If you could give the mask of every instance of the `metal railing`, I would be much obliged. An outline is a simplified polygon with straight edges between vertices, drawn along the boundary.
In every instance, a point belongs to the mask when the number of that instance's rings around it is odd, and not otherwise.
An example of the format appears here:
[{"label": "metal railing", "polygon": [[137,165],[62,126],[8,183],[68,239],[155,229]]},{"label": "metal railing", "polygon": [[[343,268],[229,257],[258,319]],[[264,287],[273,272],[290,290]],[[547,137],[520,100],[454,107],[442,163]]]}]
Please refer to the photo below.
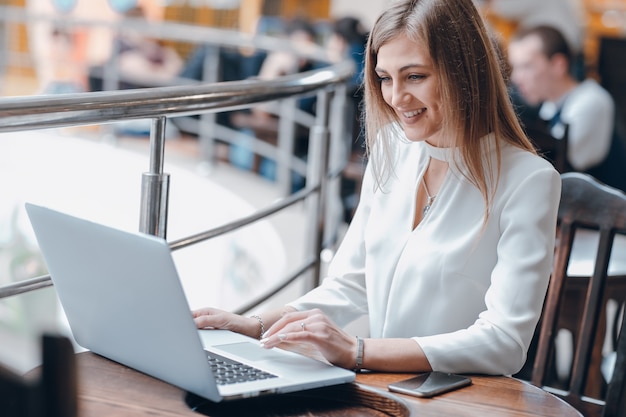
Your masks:
[{"label": "metal railing", "polygon": [[[139,231],[166,238],[169,190],[169,175],[162,170],[165,153],[165,128],[169,119],[179,116],[214,114],[218,112],[247,108],[257,103],[281,100],[289,104],[294,98],[313,94],[317,97],[316,111],[310,131],[306,168],[306,186],[298,192],[288,195],[272,205],[253,214],[222,226],[169,243],[172,250],[180,249],[224,234],[274,214],[299,202],[305,202],[310,223],[306,239],[307,249],[304,262],[262,296],[238,310],[243,312],[266,300],[307,272],[311,273],[307,287],[312,288],[318,284],[320,272],[320,254],[325,242],[325,223],[329,193],[338,192],[338,188],[333,186],[342,167],[342,150],[345,145],[346,83],[354,71],[351,62],[347,61],[316,70],[268,81],[252,80],[184,85],[116,91],[6,98],[0,99],[0,132],[6,132],[111,123],[136,119],[151,119],[149,171],[142,173],[141,203],[139,217]],[[163,23],[164,27],[149,25],[137,25],[132,22],[134,28],[155,36],[163,36],[167,33],[171,37],[220,45],[266,48],[286,45],[264,37],[254,39],[214,29]],[[53,285],[49,276],[40,276],[0,287],[0,299]],[[30,16],[19,10],[0,6],[0,18],[26,21],[50,18],[43,16]],[[272,155],[288,171],[293,168],[290,155],[279,147]],[[288,131],[294,120],[281,121],[279,127]],[[108,25],[102,22],[63,22],[67,24]],[[208,131],[215,133],[215,126]],[[214,135],[207,140],[216,140]]]}]

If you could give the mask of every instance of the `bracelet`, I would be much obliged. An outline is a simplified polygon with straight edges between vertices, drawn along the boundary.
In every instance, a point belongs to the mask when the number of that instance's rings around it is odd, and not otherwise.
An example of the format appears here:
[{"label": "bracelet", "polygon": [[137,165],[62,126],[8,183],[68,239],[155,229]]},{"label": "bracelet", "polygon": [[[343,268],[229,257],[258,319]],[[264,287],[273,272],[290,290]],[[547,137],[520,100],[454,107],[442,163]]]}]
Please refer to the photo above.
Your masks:
[{"label": "bracelet", "polygon": [[259,338],[260,340],[265,332],[265,327],[263,319],[258,315],[254,314],[256,315],[252,315],[251,318],[256,318],[260,325],[260,334]]},{"label": "bracelet", "polygon": [[363,364],[364,344],[362,337],[356,336],[357,342],[357,351],[354,371],[356,372],[360,372],[362,368]]}]

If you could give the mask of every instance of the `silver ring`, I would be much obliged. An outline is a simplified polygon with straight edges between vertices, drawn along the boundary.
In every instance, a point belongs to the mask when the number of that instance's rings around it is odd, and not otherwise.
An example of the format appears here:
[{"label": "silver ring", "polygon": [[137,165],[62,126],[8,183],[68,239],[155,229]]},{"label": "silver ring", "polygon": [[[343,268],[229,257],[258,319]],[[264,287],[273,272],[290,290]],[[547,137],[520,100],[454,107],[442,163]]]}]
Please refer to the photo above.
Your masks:
[{"label": "silver ring", "polygon": [[301,324],[302,331],[305,331],[305,324],[303,321]]}]

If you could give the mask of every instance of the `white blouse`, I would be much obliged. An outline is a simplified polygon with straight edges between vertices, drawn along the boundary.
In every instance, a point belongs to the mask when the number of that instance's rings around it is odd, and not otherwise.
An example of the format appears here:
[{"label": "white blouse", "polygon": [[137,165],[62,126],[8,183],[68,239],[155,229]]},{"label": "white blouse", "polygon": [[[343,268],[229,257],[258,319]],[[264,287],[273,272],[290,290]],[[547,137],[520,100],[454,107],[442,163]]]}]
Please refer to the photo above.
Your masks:
[{"label": "white blouse", "polygon": [[[370,337],[377,338],[405,337],[414,339],[421,347],[434,370],[463,373],[510,374],[517,372],[522,366],[541,312],[552,265],[557,211],[560,197],[560,176],[546,160],[505,143],[501,148],[501,174],[488,220],[484,225],[484,201],[482,195],[452,164],[430,210],[418,226],[413,230],[416,191],[430,157],[450,161],[454,150],[433,147],[424,142],[408,142],[398,140],[394,173],[382,188],[376,189],[370,166],[366,169],[360,203],[343,241],[329,267],[328,276],[320,286],[290,304],[298,310],[320,308],[338,325],[343,326],[363,315],[369,315]],[[496,152],[492,150],[486,153],[496,169]]]}]

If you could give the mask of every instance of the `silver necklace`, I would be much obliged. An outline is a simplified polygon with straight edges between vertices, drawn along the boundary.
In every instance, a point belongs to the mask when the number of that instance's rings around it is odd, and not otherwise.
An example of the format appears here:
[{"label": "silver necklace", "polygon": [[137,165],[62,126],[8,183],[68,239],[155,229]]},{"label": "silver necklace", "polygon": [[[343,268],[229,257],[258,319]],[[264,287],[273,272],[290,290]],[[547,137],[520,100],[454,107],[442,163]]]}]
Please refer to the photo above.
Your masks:
[{"label": "silver necklace", "polygon": [[424,177],[422,177],[422,183],[426,193],[427,198],[427,202],[426,204],[423,208],[423,213],[424,217],[427,214],[431,207],[436,197],[436,195],[431,196],[427,187]]}]

